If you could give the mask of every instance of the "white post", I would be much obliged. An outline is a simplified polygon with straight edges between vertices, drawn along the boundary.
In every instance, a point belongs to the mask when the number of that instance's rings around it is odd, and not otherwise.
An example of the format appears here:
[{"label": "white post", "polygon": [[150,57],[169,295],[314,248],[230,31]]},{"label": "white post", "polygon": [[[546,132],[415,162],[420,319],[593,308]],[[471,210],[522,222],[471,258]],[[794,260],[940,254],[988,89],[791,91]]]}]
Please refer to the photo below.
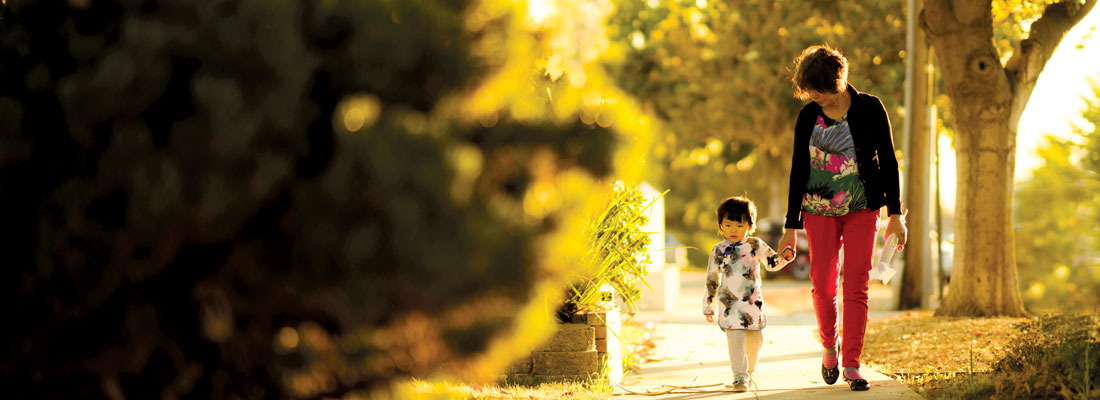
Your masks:
[{"label": "white post", "polygon": [[679,295],[679,269],[668,265],[665,261],[665,215],[664,198],[658,198],[662,193],[646,182],[639,184],[646,204],[652,203],[645,213],[649,221],[644,230],[648,232],[651,240],[648,251],[651,262],[649,266],[646,281],[653,290],[653,293],[643,287],[639,305],[641,309],[667,312],[673,308]]},{"label": "white post", "polygon": [[603,306],[607,311],[603,313],[604,321],[606,332],[604,333],[606,344],[606,360],[600,360],[608,363],[608,379],[611,384],[618,384],[622,382],[624,373],[622,363],[623,347],[624,345],[621,339],[623,322],[621,314],[615,300],[615,289],[609,285],[604,285],[601,289],[603,300]]}]

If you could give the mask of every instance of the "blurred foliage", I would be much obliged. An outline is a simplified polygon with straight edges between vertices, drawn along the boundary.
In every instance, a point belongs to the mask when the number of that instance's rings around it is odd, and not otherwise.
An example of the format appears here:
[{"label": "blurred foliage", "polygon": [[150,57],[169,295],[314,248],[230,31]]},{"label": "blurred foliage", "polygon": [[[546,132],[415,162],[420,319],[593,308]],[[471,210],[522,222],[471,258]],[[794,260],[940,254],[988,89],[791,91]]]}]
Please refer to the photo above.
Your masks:
[{"label": "blurred foliage", "polygon": [[650,259],[648,248],[651,242],[650,234],[645,228],[649,220],[645,213],[657,199],[646,200],[640,188],[618,182],[608,196],[603,211],[589,220],[582,232],[587,246],[587,250],[582,267],[569,277],[571,282],[560,320],[569,321],[572,314],[579,312],[599,312],[616,302],[603,297],[604,286],[609,286],[628,311],[637,312],[636,303],[640,300],[643,287],[648,286],[645,280]]},{"label": "blurred foliage", "polygon": [[[601,52],[579,51],[576,43],[550,40],[564,35],[557,26],[532,25],[524,5],[508,1],[270,0],[185,1],[181,0],[10,0],[0,7],[0,216],[0,248],[5,256],[0,282],[7,310],[0,369],[5,395],[17,398],[306,398],[336,396],[359,389],[385,392],[393,379],[446,373],[486,380],[550,334],[544,303],[559,301],[566,271],[579,265],[585,247],[578,233],[583,218],[599,206],[600,178],[612,173],[629,177],[640,163],[654,125],[592,65]],[[546,63],[555,56],[571,67],[562,76],[546,77]],[[557,19],[582,13],[577,7],[560,9]]]},{"label": "blurred foliage", "polygon": [[[826,43],[843,51],[850,61],[850,80],[855,87],[883,98],[895,127],[895,142],[901,144],[902,134],[900,112],[903,106],[905,39],[905,3],[899,0],[879,2],[851,1],[691,1],[623,0],[608,21],[611,44],[608,65],[618,82],[667,124],[667,132],[654,144],[653,159],[664,186],[671,188],[667,201],[667,227],[689,246],[708,249],[715,236],[714,208],[725,196],[745,194],[760,206],[761,218],[780,225],[785,208],[794,120],[802,103],[793,97],[794,89],[789,80],[794,58],[807,46]],[[706,252],[690,252],[694,265],[705,264]]]},{"label": "blurred foliage", "polygon": [[1017,249],[1016,253],[1020,287],[1026,307],[1034,311],[1095,311],[1100,293],[1100,218],[1100,80],[1094,78],[1090,83],[1094,96],[1084,99],[1088,105],[1081,115],[1091,126],[1076,126],[1073,136],[1065,140],[1047,136],[1047,145],[1038,150],[1044,164],[1035,170],[1031,180],[1020,184],[1016,194]]},{"label": "blurred foliage", "polygon": [[1007,61],[1016,48],[1017,44],[1023,39],[1025,34],[1030,31],[1030,26],[1041,16],[1047,5],[1059,2],[1059,0],[993,0],[992,5],[992,14],[995,45],[1002,58],[1002,63]]}]

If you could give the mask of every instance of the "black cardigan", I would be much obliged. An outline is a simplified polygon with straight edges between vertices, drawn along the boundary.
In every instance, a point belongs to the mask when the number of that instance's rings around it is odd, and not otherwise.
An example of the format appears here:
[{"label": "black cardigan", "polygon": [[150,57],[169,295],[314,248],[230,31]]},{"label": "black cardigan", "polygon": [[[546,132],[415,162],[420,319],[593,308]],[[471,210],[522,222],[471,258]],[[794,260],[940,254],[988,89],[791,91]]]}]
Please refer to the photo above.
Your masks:
[{"label": "black cardigan", "polygon": [[[875,210],[885,205],[890,215],[901,213],[899,168],[893,145],[892,132],[888,115],[880,99],[872,95],[857,91],[853,86],[848,85],[847,89],[851,97],[851,104],[846,115],[855,148],[857,166],[860,180],[864,186],[868,209]],[[811,102],[802,107],[796,122],[792,160],[788,204],[785,227],[791,229],[803,229],[801,206],[810,170],[809,142],[817,116],[822,115],[822,109],[817,103]]]}]

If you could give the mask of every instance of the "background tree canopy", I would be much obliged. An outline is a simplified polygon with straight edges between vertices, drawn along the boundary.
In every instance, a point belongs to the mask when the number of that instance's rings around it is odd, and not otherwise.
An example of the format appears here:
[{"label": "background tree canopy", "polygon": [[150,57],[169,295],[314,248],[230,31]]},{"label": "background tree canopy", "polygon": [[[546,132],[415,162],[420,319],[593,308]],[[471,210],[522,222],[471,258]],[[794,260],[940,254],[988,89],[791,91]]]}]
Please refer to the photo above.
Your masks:
[{"label": "background tree canopy", "polygon": [[1030,311],[1065,311],[1096,312],[1096,299],[1100,297],[1100,220],[1100,116],[1100,80],[1093,79],[1091,83],[1093,97],[1086,99],[1087,108],[1081,115],[1091,126],[1076,127],[1074,136],[1068,139],[1058,139],[1048,136],[1048,144],[1039,150],[1044,164],[1035,170],[1032,180],[1021,184],[1017,192],[1017,259],[1024,304]]},{"label": "background tree canopy", "polygon": [[[793,60],[806,46],[825,43],[838,48],[850,59],[850,81],[857,89],[882,97],[893,123],[895,143],[901,148],[905,42],[905,6],[901,0],[878,2],[850,1],[673,1],[623,0],[608,21],[613,48],[608,65],[620,85],[666,122],[666,133],[658,139],[652,151],[653,172],[670,191],[667,197],[667,226],[687,244],[705,250],[715,241],[714,209],[722,198],[745,193],[758,204],[762,218],[781,225],[784,212],[795,117],[802,103],[794,98],[789,78]],[[705,252],[691,251],[693,265],[705,265]]]},{"label": "background tree canopy", "polygon": [[[386,386],[391,379],[450,371],[484,379],[533,346],[552,329],[535,313],[562,296],[564,270],[577,267],[584,245],[572,233],[610,185],[595,180],[637,160],[629,150],[644,147],[646,119],[597,74],[580,83],[576,77],[595,59],[551,44],[552,28],[524,26],[528,17],[511,2],[439,0],[412,1],[128,0],[57,1],[9,0],[0,9],[0,247],[5,256],[0,285],[7,311],[0,368],[6,396],[47,398],[128,397],[258,398],[315,397]],[[572,67],[569,79],[549,80],[539,62],[555,55]]]}]

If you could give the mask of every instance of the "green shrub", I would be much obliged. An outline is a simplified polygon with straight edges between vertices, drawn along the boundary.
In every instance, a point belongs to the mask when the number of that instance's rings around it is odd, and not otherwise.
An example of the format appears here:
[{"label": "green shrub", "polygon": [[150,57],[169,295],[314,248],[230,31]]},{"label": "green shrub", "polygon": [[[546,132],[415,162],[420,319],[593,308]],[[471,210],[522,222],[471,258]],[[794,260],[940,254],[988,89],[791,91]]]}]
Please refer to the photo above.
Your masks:
[{"label": "green shrub", "polygon": [[1004,359],[994,365],[993,384],[997,397],[1020,398],[1051,398],[1084,399],[1100,397],[1100,315],[1045,315],[1018,327],[1022,332],[1017,340],[1010,344]]},{"label": "green shrub", "polygon": [[1005,356],[991,365],[992,371],[973,372],[981,366],[975,366],[972,358],[970,367],[962,371],[911,373],[898,374],[898,378],[910,385],[919,387],[920,393],[928,399],[1020,398],[1033,399],[1100,399],[1100,356],[1100,315],[1044,315],[1022,324],[1013,325],[1019,331],[1005,348]]},{"label": "green shrub", "polygon": [[612,287],[628,310],[636,312],[636,304],[640,299],[643,287],[648,287],[645,278],[650,260],[648,249],[652,239],[644,229],[649,220],[645,213],[656,199],[647,202],[639,188],[625,185],[619,182],[610,194],[605,207],[599,215],[588,220],[583,232],[588,248],[579,273],[572,277],[561,318],[575,312],[599,311],[614,299],[605,298],[600,289],[607,285]]}]

